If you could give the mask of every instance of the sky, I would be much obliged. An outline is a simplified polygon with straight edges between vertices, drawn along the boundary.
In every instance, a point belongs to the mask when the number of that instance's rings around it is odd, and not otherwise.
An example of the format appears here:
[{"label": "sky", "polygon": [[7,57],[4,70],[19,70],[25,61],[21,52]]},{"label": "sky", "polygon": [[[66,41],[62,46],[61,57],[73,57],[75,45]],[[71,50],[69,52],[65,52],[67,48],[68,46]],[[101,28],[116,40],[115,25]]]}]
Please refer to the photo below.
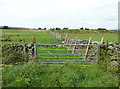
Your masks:
[{"label": "sky", "polygon": [[38,27],[45,28],[54,28],[58,27],[62,28],[66,27],[71,28],[82,28],[80,27],[89,28],[104,28],[111,29],[118,28],[118,1],[120,0],[0,0],[0,26],[5,26],[3,25],[19,27],[40,28]]}]

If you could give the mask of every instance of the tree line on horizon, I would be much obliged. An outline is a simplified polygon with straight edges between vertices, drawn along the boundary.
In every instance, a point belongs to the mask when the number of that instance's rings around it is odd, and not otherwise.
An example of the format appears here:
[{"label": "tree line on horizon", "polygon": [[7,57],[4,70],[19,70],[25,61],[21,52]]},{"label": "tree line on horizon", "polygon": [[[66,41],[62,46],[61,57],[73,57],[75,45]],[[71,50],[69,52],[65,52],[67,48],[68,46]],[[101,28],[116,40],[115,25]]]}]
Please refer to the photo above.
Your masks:
[{"label": "tree line on horizon", "polygon": [[[69,28],[68,27],[60,28],[56,27],[58,28],[51,28],[48,30],[69,30]],[[83,27],[79,29],[75,28],[77,29],[71,29],[74,30],[91,30],[88,28],[83,28]],[[99,29],[95,29],[98,30],[108,30],[105,28],[97,28]],[[46,28],[38,28],[38,30],[46,30]]]},{"label": "tree line on horizon", "polygon": [[[42,27],[36,28],[30,28],[20,27],[16,27],[4,26],[0,26],[0,29],[27,29],[40,30],[46,30],[48,29],[46,28],[40,28]],[[57,27],[55,28],[51,28],[47,30],[68,30],[70,29],[67,27],[61,28]],[[76,30],[91,30],[88,28],[84,28],[82,27],[78,29],[75,29]],[[105,28],[98,28],[95,30],[108,30]],[[74,30],[74,29],[73,29],[73,30]]]},{"label": "tree line on horizon", "polygon": [[28,29],[30,28],[20,27],[16,27],[4,26],[0,26],[0,29]]}]

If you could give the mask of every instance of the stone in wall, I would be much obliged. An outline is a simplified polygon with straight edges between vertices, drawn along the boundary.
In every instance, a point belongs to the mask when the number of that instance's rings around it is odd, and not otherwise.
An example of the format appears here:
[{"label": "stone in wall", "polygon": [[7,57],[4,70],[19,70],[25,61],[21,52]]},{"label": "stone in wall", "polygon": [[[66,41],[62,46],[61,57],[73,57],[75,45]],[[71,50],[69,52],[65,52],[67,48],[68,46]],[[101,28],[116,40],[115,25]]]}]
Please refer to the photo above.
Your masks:
[{"label": "stone in wall", "polygon": [[11,64],[12,62],[12,64],[20,62],[28,62],[29,60],[33,60],[32,59],[34,55],[33,56],[34,52],[34,49],[33,44],[28,44],[30,45],[26,44],[5,44],[1,45],[2,47],[2,63],[5,64]]},{"label": "stone in wall", "polygon": [[108,47],[108,51],[107,52],[110,57],[111,57],[111,61],[115,61],[114,60],[118,61],[118,54],[120,54],[120,43],[118,42],[114,42],[116,43],[110,43]]}]

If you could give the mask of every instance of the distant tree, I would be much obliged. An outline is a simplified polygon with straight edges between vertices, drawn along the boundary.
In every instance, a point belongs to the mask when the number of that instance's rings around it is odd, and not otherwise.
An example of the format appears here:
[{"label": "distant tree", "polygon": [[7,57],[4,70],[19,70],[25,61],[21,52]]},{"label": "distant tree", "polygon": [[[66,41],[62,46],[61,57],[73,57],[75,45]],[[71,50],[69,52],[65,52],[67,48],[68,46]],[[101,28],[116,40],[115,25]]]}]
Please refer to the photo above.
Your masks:
[{"label": "distant tree", "polygon": [[62,29],[57,27],[55,30],[60,30]]},{"label": "distant tree", "polygon": [[3,26],[3,29],[8,29],[8,26]]},{"label": "distant tree", "polygon": [[37,28],[40,30],[42,30],[42,28]]},{"label": "distant tree", "polygon": [[98,28],[98,30],[108,30],[105,28]]},{"label": "distant tree", "polygon": [[68,30],[68,28],[66,27],[62,28],[65,30]]},{"label": "distant tree", "polygon": [[43,28],[43,30],[46,30],[46,28]]},{"label": "distant tree", "polygon": [[80,30],[84,30],[83,26],[81,29],[80,27]]},{"label": "distant tree", "polygon": [[85,30],[89,30],[89,28],[85,28]]}]

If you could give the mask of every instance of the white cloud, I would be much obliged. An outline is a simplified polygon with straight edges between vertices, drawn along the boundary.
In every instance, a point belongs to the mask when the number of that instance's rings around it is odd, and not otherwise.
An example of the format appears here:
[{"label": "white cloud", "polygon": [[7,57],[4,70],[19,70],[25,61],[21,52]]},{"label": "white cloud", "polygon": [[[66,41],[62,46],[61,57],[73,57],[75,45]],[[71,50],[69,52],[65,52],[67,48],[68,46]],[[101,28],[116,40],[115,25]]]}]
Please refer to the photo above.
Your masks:
[{"label": "white cloud", "polygon": [[[117,28],[117,19],[118,12],[117,7],[118,9],[117,3],[118,5],[118,0],[0,0],[0,25],[22,26],[31,27],[48,27],[46,28],[55,27],[65,27],[78,28],[83,27],[96,28],[100,27],[111,28]],[[117,18],[115,19],[110,21],[108,21],[112,18]]]}]

